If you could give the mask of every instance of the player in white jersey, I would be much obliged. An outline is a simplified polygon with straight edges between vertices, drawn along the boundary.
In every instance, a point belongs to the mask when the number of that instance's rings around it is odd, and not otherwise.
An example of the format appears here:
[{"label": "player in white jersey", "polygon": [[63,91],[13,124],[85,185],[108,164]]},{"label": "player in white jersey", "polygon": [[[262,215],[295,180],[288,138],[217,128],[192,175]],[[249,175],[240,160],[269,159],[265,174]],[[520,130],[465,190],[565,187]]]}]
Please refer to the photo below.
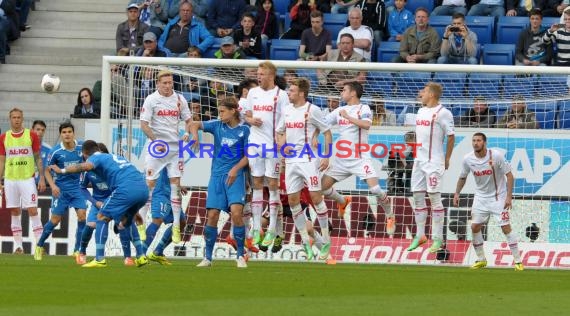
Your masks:
[{"label": "player in white jersey", "polygon": [[344,142],[343,148],[349,147],[351,152],[345,158],[339,153],[334,154],[329,168],[322,179],[322,191],[325,196],[338,202],[340,216],[343,217],[345,208],[352,201],[350,196],[343,197],[332,187],[336,183],[354,175],[366,180],[371,193],[378,196],[379,205],[384,209],[386,216],[386,230],[389,235],[393,235],[395,231],[395,219],[388,194],[378,185],[378,176],[373,166],[369,152],[360,152],[363,147],[368,145],[368,134],[372,121],[372,113],[369,106],[360,102],[364,90],[360,83],[354,81],[345,83],[341,95],[342,100],[346,102],[346,106],[337,108],[326,116],[327,122],[332,125],[339,125],[339,135],[337,142]]},{"label": "player in white jersey", "polygon": [[[259,86],[250,90],[248,94],[249,111],[246,112],[246,122],[251,125],[248,152],[249,164],[253,180],[252,212],[253,218],[253,242],[267,248],[275,238],[278,211],[280,204],[279,189],[279,182],[280,160],[278,156],[278,152],[275,128],[277,127],[282,117],[283,108],[289,103],[287,93],[275,85],[276,68],[270,61],[264,61],[259,64],[257,75]],[[261,215],[263,208],[263,185],[266,178],[269,189],[269,204],[270,216],[268,229],[265,238],[261,242]]]},{"label": "player in white jersey", "polygon": [[487,148],[487,136],[482,133],[475,133],[472,138],[473,151],[464,157],[460,174],[456,187],[453,202],[455,206],[459,206],[459,194],[464,186],[469,172],[473,174],[475,181],[475,193],[471,211],[472,217],[472,241],[478,260],[472,265],[473,269],[484,268],[487,264],[483,247],[484,241],[481,230],[482,225],[488,222],[490,216],[493,216],[495,220],[500,226],[507,239],[510,250],[514,259],[515,271],[520,271],[524,270],[518,247],[518,240],[510,225],[509,211],[512,207],[512,193],[514,181],[510,165],[506,160],[501,150]]},{"label": "player in white jersey", "polygon": [[[416,140],[417,146],[411,178],[411,190],[413,194],[415,205],[414,211],[416,226],[416,235],[407,250],[411,251],[428,241],[425,232],[428,210],[425,200],[426,191],[429,197],[432,210],[432,236],[433,242],[428,251],[434,253],[443,246],[443,230],[445,211],[441,199],[442,182],[444,171],[448,168],[455,141],[453,117],[450,111],[441,105],[439,101],[442,93],[442,85],[429,81],[419,93],[423,107],[419,109],[416,118]],[[444,153],[444,141],[447,137],[447,146]]]},{"label": "player in white jersey", "polygon": [[179,157],[179,120],[185,121],[185,133],[181,140],[186,142],[189,138],[189,133],[192,117],[187,102],[184,97],[173,90],[173,76],[171,72],[164,70],[157,74],[157,90],[145,99],[141,113],[141,128],[150,141],[145,159],[145,168],[147,184],[149,188],[149,199],[141,211],[141,215],[144,223],[138,227],[140,232],[144,232],[145,228],[144,221],[152,200],[152,192],[162,169],[167,168],[171,189],[171,202],[174,220],[172,230],[172,242],[177,243],[181,241],[180,230],[181,198],[180,185],[180,178],[182,174],[183,162]]},{"label": "player in white jersey", "polygon": [[[308,260],[312,260],[313,254],[306,223],[307,219],[300,202],[301,190],[307,185],[311,199],[314,205],[321,230],[321,234],[324,240],[324,244],[321,248],[319,259],[326,260],[330,250],[330,239],[328,225],[328,210],[321,193],[320,172],[326,169],[329,164],[329,152],[332,141],[332,134],[329,126],[320,108],[306,101],[310,87],[309,81],[304,78],[297,78],[290,84],[288,93],[291,104],[285,107],[284,118],[276,130],[281,136],[280,147],[286,162],[285,177],[285,185],[287,192],[288,200],[295,226],[301,235]],[[324,149],[313,146],[312,141],[316,131],[323,133],[325,138]],[[319,155],[324,157],[319,159]]]},{"label": "player in white jersey", "polygon": [[249,78],[245,78],[247,79],[242,80],[238,86],[237,94],[239,99],[238,104],[238,110],[240,114],[240,122],[243,123],[245,122],[245,113],[250,110],[248,101],[247,97],[250,90],[258,86],[257,80]]}]

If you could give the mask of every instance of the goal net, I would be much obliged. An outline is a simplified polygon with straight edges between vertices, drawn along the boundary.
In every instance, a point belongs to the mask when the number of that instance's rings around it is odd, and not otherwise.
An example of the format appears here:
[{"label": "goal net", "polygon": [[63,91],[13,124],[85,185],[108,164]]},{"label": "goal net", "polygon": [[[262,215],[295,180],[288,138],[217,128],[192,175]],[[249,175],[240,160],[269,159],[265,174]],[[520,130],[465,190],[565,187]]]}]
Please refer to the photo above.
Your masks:
[{"label": "goal net", "polygon": [[[470,176],[462,192],[459,207],[453,206],[453,195],[464,155],[471,151],[471,138],[474,132],[484,132],[488,138],[488,147],[501,149],[512,166],[515,181],[510,223],[518,238],[523,263],[528,267],[570,267],[570,253],[565,250],[570,242],[570,209],[565,184],[570,172],[568,166],[570,135],[566,129],[570,126],[569,69],[557,67],[472,66],[464,65],[432,65],[274,61],[284,86],[294,77],[307,77],[311,83],[309,100],[327,113],[344,102],[340,99],[339,81],[359,77],[364,85],[363,103],[370,105],[373,115],[373,125],[369,133],[369,146],[375,149],[373,161],[382,188],[388,191],[396,218],[396,232],[392,235],[387,235],[385,213],[362,179],[351,177],[334,185],[343,194],[352,196],[352,201],[342,219],[334,202],[326,200],[332,225],[331,257],[340,262],[412,264],[443,264],[470,265],[477,259],[471,244],[471,219],[470,208],[473,201],[474,183]],[[103,57],[102,117],[99,125],[86,129],[86,137],[106,142],[113,152],[126,156],[142,170],[147,140],[139,125],[139,113],[145,97],[156,90],[154,76],[163,68],[174,73],[174,89],[188,101],[194,120],[216,119],[218,101],[229,96],[239,97],[238,84],[246,78],[256,79],[257,60],[172,59],[124,57]],[[429,242],[412,251],[406,250],[415,233],[414,202],[410,190],[411,156],[390,158],[388,152],[392,147],[414,142],[415,114],[421,105],[418,101],[418,93],[430,80],[443,86],[442,104],[453,112],[456,129],[456,140],[450,166],[443,179],[442,199],[445,209],[444,248],[435,253],[428,252]],[[191,229],[185,237],[186,244],[168,248],[167,255],[177,254],[190,258],[202,258],[204,243],[203,232],[206,219],[205,202],[211,159],[187,156],[185,162],[182,183],[189,191],[183,200]],[[492,218],[483,229],[486,256],[490,266],[511,266],[513,259],[501,229]],[[290,218],[284,218],[284,247],[278,252],[259,252],[251,257],[272,260],[306,260],[300,237]],[[214,254],[215,258],[234,258],[236,252],[225,242],[230,230],[228,218],[223,212],[219,224],[220,233]],[[320,228],[314,210],[309,209],[316,231]],[[426,231],[429,240],[431,234],[431,216],[428,216]],[[211,140],[207,134],[202,134],[202,142]],[[333,128],[333,140],[339,133]]]}]

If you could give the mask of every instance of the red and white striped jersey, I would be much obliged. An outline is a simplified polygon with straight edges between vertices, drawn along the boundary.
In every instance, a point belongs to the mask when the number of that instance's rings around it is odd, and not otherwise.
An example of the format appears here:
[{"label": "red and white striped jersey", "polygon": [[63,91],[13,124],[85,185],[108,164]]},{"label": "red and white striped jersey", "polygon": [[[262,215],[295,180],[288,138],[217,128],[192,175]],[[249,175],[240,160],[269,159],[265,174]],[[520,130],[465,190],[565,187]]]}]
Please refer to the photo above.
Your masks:
[{"label": "red and white striped jersey", "polygon": [[453,117],[451,112],[440,104],[432,108],[423,107],[418,110],[416,117],[416,140],[419,145],[417,148],[415,160],[424,162],[429,161],[438,164],[443,164],[445,161],[445,150],[443,146],[446,136],[455,135]]},{"label": "red and white striped jersey", "polygon": [[368,144],[368,129],[363,129],[353,124],[339,114],[341,110],[345,110],[349,116],[362,120],[366,120],[372,122],[372,113],[369,106],[365,104],[359,104],[355,105],[348,105],[337,108],[326,116],[326,120],[331,126],[338,125],[339,136],[336,143],[342,141],[344,149],[349,147],[352,151],[351,157],[346,159],[361,159],[359,158],[371,159],[370,151],[359,153],[357,158],[357,153],[356,148],[357,144]]},{"label": "red and white striped jersey", "polygon": [[286,92],[276,86],[272,89],[268,90],[264,90],[260,87],[252,88],[249,92],[247,98],[248,101],[247,110],[251,111],[253,118],[260,118],[263,122],[261,126],[251,126],[250,131],[249,143],[260,144],[274,144],[275,129],[282,118],[282,113],[285,106],[289,104],[289,99]]}]

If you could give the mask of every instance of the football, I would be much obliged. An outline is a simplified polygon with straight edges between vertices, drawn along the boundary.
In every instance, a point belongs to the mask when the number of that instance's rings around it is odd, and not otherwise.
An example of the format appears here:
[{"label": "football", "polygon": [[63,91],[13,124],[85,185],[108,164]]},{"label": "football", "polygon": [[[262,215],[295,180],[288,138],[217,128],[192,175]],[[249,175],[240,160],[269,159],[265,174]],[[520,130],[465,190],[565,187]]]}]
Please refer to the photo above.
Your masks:
[{"label": "football", "polygon": [[60,79],[57,75],[51,74],[45,74],[42,79],[41,82],[41,89],[45,92],[50,94],[58,92],[60,85]]}]

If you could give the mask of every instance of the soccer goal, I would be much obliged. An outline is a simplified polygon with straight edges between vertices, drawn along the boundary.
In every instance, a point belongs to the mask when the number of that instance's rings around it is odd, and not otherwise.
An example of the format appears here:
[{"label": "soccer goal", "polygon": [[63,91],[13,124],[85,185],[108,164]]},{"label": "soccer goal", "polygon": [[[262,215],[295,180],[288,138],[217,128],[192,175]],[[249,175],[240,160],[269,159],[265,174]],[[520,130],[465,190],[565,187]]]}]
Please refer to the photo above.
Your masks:
[{"label": "soccer goal", "polygon": [[[327,200],[332,224],[332,257],[340,262],[408,264],[442,264],[471,265],[476,259],[471,243],[470,211],[474,190],[472,175],[462,191],[459,207],[454,207],[452,201],[463,157],[472,150],[471,139],[474,132],[484,132],[488,138],[488,148],[501,148],[511,165],[515,179],[510,223],[519,238],[522,260],[526,267],[570,268],[570,253],[565,250],[570,242],[570,204],[568,200],[567,180],[570,175],[568,160],[570,156],[570,104],[569,83],[570,69],[559,67],[542,67],[399,64],[274,61],[284,85],[293,77],[306,77],[311,81],[310,101],[325,112],[343,104],[340,95],[341,81],[356,77],[363,83],[364,94],[360,101],[369,105],[374,113],[373,125],[369,134],[369,145],[381,144],[373,161],[383,189],[388,189],[396,219],[396,232],[392,235],[387,234],[384,212],[361,179],[353,177],[336,184],[338,190],[353,197],[344,217],[340,219],[336,204]],[[238,84],[246,78],[256,79],[258,60],[225,60],[182,58],[147,58],[104,56],[103,62],[101,122],[86,126],[86,137],[104,141],[113,152],[126,156],[142,170],[146,139],[139,126],[140,109],[145,97],[156,90],[154,78],[159,70],[168,69],[174,74],[174,89],[186,99],[196,121],[217,118],[217,101],[228,96],[239,97]],[[445,247],[436,253],[428,253],[428,243],[411,252],[405,251],[415,233],[413,197],[409,189],[412,157],[396,157],[390,160],[388,152],[392,145],[413,142],[415,114],[420,107],[418,92],[430,81],[440,83],[444,87],[440,102],[453,113],[456,129],[455,145],[450,166],[444,176],[442,194],[445,210]],[[193,232],[187,236],[184,252],[176,251],[189,258],[202,257],[204,243],[202,235],[205,221],[205,191],[209,177],[210,159],[190,157],[185,157],[183,185],[190,189],[185,201],[188,222],[193,225]],[[492,220],[483,229],[486,257],[490,266],[511,266],[512,260],[506,240],[497,223]],[[276,253],[270,251],[252,256],[264,259],[303,261],[306,257],[291,219],[285,219],[284,249]],[[224,217],[219,224],[220,235],[214,254],[219,258],[230,258],[236,254],[224,241],[231,227]],[[532,113],[522,117],[511,112],[517,107]],[[318,228],[315,213],[311,210],[314,225]],[[428,238],[430,234],[430,217],[426,226]],[[333,138],[339,136],[333,128]]]}]

